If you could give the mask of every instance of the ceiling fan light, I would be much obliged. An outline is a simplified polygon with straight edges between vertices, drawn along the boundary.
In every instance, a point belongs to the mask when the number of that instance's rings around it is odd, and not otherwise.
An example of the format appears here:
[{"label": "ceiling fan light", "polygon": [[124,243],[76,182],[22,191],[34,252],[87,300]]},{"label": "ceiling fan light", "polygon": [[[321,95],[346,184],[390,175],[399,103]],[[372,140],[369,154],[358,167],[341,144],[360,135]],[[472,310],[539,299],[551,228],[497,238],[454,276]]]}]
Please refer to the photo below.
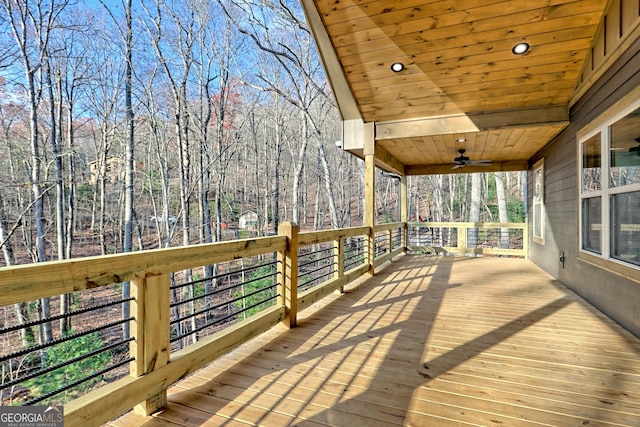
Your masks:
[{"label": "ceiling fan light", "polygon": [[392,71],[397,73],[401,72],[405,69],[405,65],[401,62],[396,62],[391,65],[391,69]]},{"label": "ceiling fan light", "polygon": [[530,48],[529,44],[525,42],[523,42],[516,44],[512,49],[512,53],[516,55],[522,55],[528,52]]}]

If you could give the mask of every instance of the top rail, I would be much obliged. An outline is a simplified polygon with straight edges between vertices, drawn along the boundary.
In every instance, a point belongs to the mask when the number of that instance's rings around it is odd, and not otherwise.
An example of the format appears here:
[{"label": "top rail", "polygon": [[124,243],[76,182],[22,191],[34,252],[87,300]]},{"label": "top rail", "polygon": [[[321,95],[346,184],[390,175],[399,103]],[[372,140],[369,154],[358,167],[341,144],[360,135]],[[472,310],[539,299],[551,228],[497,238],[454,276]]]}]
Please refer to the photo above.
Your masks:
[{"label": "top rail", "polygon": [[369,228],[365,226],[361,227],[356,227],[333,230],[320,231],[314,232],[306,232],[298,234],[298,243],[301,245],[310,245],[347,238],[351,237],[355,237],[368,234]]},{"label": "top rail", "polygon": [[159,249],[140,252],[109,255],[5,267],[0,268],[0,306],[39,299],[127,281],[165,274],[179,270],[272,252],[283,251],[286,245],[286,236],[273,236],[259,238],[164,249]]},{"label": "top rail", "polygon": [[393,222],[395,223],[378,224],[373,227],[374,234],[376,232],[383,231],[387,231],[396,229],[404,227],[404,223],[400,222]]}]

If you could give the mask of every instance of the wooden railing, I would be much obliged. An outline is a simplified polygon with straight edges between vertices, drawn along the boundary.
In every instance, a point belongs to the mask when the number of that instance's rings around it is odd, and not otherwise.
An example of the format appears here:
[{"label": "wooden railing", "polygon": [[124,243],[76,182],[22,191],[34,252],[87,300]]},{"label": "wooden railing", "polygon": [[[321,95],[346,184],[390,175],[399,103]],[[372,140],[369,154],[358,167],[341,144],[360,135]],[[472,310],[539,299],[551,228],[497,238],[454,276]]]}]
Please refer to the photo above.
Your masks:
[{"label": "wooden railing", "polygon": [[[89,392],[65,405],[65,427],[99,425],[133,408],[139,413],[150,414],[166,404],[166,390],[172,384],[206,365],[221,355],[281,322],[290,327],[296,326],[298,312],[332,292],[340,292],[345,285],[406,250],[411,243],[408,231],[412,228],[457,228],[457,247],[442,247],[443,252],[468,252],[461,245],[467,229],[489,227],[525,229],[523,225],[503,224],[398,223],[316,232],[300,233],[295,225],[286,222],[279,227],[279,236],[258,238],[193,246],[25,265],[0,268],[0,307],[130,281],[133,300],[131,306],[132,320],[129,375]],[[277,299],[276,304],[181,349],[171,352],[170,337],[170,277],[175,272],[237,259],[277,253]],[[323,282],[298,293],[299,268],[298,255],[313,245],[332,245],[333,259],[329,268],[333,270]],[[345,269],[346,253],[354,250],[356,240],[364,247],[363,254],[357,254],[351,268]],[[502,249],[494,253],[520,254],[524,251]],[[420,245],[412,249],[421,250],[428,246]],[[485,252],[472,247],[472,253]]]},{"label": "wooden railing", "polygon": [[445,254],[490,255],[502,255],[527,257],[528,235],[526,223],[484,223],[462,222],[410,222],[408,226],[408,249],[412,251]]}]

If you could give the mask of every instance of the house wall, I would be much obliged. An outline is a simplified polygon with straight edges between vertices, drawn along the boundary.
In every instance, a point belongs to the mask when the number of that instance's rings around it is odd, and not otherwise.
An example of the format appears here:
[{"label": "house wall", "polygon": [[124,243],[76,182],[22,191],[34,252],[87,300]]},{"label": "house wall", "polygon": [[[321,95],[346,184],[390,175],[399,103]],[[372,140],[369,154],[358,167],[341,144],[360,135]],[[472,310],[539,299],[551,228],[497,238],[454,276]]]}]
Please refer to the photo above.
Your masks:
[{"label": "house wall", "polygon": [[[531,260],[628,330],[640,338],[640,268],[635,277],[628,278],[595,266],[578,258],[578,236],[579,220],[578,215],[577,132],[634,89],[640,87],[640,38],[624,53],[572,107],[570,113],[570,125],[530,161],[531,166],[543,157],[545,162],[545,190],[544,199],[546,211],[544,241],[543,245],[530,240],[529,256]],[[529,220],[532,221],[532,193],[528,192]],[[528,188],[533,189],[533,176],[531,168],[528,174]],[[559,261],[561,250],[565,255],[564,268]]]}]

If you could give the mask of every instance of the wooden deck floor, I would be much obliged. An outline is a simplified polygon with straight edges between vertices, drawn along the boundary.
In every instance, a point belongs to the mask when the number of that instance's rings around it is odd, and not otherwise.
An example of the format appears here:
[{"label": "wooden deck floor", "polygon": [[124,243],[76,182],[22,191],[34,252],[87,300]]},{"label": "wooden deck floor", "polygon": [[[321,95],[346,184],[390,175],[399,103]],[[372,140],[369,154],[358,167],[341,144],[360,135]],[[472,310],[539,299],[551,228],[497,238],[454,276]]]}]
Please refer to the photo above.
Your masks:
[{"label": "wooden deck floor", "polygon": [[640,425],[640,341],[524,259],[406,256],[340,297],[329,297],[301,315],[298,329],[276,328],[172,387],[169,393],[170,404],[161,412],[149,418],[130,414],[110,424],[114,426],[289,426],[441,426],[456,425],[505,426],[538,425],[565,426]]}]

